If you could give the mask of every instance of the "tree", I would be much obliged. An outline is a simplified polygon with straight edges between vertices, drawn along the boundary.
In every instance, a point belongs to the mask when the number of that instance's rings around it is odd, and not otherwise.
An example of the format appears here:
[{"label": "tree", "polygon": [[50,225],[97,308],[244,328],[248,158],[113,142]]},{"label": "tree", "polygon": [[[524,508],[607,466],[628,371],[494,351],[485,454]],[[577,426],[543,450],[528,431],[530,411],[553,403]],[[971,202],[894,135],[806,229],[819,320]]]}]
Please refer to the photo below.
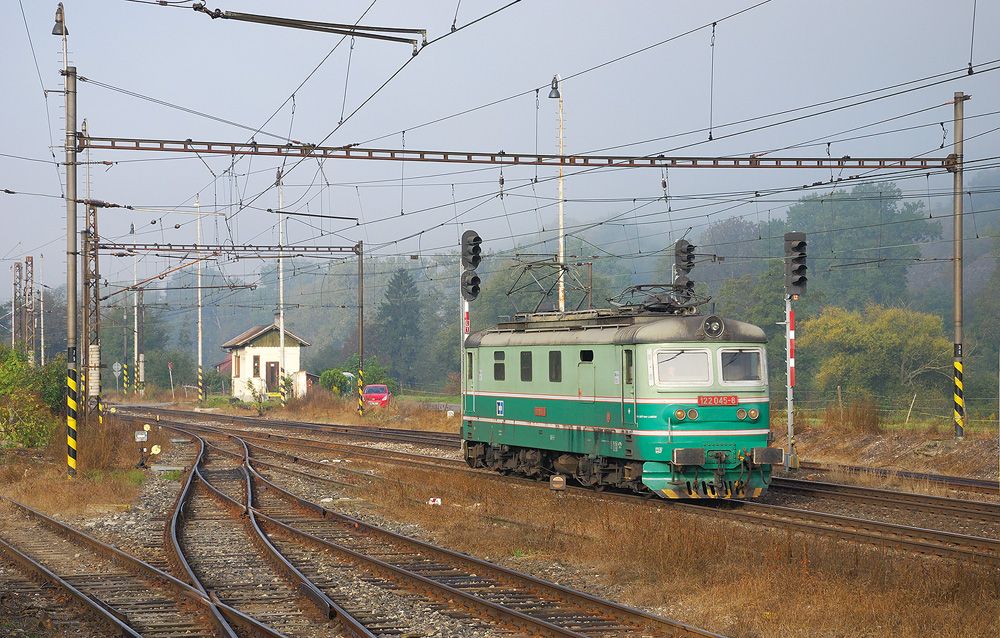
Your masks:
[{"label": "tree", "polygon": [[820,316],[801,322],[797,330],[796,361],[798,365],[800,386],[831,397],[838,385],[857,394],[890,398],[909,396],[915,394],[940,396],[943,402],[949,383],[951,346],[940,317],[908,309],[870,305],[860,312],[836,307],[825,308]]},{"label": "tree", "polygon": [[749,274],[726,281],[715,296],[716,312],[724,317],[736,319],[757,325],[763,329],[768,340],[767,353],[768,370],[772,383],[784,383],[785,368],[784,363],[784,327],[777,324],[784,321],[784,308],[783,265],[779,262],[771,262],[762,276]]},{"label": "tree", "polygon": [[426,385],[425,368],[420,359],[425,339],[425,306],[420,298],[414,279],[407,270],[398,269],[389,280],[384,297],[377,310],[375,319],[371,328],[373,350],[386,360],[394,375],[405,385]]},{"label": "tree", "polygon": [[907,266],[921,254],[917,243],[940,237],[941,229],[937,221],[928,220],[921,201],[903,201],[901,190],[893,184],[860,184],[849,191],[842,190],[805,197],[788,209],[787,230],[805,231],[807,235],[809,262],[809,290],[823,290],[827,298],[846,308],[860,309],[870,304],[899,304],[907,298]]}]

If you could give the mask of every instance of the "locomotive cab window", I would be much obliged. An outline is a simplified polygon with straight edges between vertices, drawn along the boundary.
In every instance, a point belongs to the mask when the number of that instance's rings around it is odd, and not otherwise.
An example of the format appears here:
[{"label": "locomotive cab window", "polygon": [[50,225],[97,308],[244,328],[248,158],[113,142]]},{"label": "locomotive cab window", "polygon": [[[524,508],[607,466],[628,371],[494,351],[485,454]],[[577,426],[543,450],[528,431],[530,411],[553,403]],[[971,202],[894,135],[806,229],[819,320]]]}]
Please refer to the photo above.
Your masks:
[{"label": "locomotive cab window", "polygon": [[580,350],[580,361],[587,363],[594,361],[594,350]]},{"label": "locomotive cab window", "polygon": [[655,361],[656,383],[660,386],[683,385],[694,386],[709,385],[712,380],[712,367],[708,350],[696,349],[664,349],[655,351]]},{"label": "locomotive cab window", "polygon": [[624,350],[624,374],[625,384],[631,385],[634,381],[634,354],[633,350]]},{"label": "locomotive cab window", "polygon": [[467,379],[473,379],[473,356],[472,352],[467,352],[466,355]]},{"label": "locomotive cab window", "polygon": [[532,353],[529,351],[522,351],[520,354],[520,380],[523,382],[532,382]]},{"label": "locomotive cab window", "polygon": [[764,370],[764,361],[761,350],[757,348],[751,349],[728,349],[720,351],[720,367],[723,383],[730,384],[760,385],[765,377]]},{"label": "locomotive cab window", "polygon": [[505,380],[505,353],[502,351],[494,351],[494,380],[501,381]]},{"label": "locomotive cab window", "polygon": [[562,380],[561,351],[549,351],[548,357],[549,371],[549,381],[554,383],[561,382]]}]

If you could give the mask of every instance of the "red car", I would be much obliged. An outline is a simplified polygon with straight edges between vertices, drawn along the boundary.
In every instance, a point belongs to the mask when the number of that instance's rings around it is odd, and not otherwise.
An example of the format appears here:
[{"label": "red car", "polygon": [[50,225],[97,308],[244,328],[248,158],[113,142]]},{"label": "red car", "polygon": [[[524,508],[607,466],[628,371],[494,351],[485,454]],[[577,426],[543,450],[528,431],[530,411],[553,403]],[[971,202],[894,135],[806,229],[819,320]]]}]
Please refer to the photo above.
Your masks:
[{"label": "red car", "polygon": [[372,384],[364,387],[362,392],[364,401],[370,405],[385,407],[389,405],[392,395],[387,386],[383,385]]}]

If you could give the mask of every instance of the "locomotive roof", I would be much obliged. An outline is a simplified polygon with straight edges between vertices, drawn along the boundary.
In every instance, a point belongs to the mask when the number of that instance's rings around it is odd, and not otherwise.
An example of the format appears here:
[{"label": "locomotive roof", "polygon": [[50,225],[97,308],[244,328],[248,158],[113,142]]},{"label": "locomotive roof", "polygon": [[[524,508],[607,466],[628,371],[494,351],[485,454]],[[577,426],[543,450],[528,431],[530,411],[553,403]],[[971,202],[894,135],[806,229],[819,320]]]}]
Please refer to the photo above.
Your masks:
[{"label": "locomotive roof", "polygon": [[615,315],[591,311],[582,313],[548,313],[528,316],[524,320],[502,323],[496,327],[471,334],[466,340],[466,347],[494,346],[498,347],[558,344],[617,344],[621,345],[699,341],[718,342],[767,343],[762,329],[752,324],[731,319],[722,319],[724,330],[719,337],[706,336],[704,327],[708,315]]}]

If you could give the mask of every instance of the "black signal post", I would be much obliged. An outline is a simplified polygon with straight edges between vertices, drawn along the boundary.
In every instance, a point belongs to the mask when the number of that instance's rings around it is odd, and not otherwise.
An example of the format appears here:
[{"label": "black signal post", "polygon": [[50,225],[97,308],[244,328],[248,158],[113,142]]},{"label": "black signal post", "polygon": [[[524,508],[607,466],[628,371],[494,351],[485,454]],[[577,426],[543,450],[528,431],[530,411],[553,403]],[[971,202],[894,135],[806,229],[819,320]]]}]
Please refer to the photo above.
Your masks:
[{"label": "black signal post", "polygon": [[695,252],[696,246],[686,240],[682,239],[675,243],[675,261],[676,273],[678,276],[688,274],[693,269],[695,260]]},{"label": "black signal post", "polygon": [[785,298],[786,360],[786,389],[788,441],[784,464],[786,469],[798,469],[799,462],[795,446],[793,412],[793,391],[795,383],[795,321],[792,301],[797,300],[805,293],[807,281],[806,249],[807,245],[805,232],[785,232],[784,239],[784,281],[786,293]]},{"label": "black signal post", "polygon": [[[482,260],[481,251],[482,238],[474,231],[470,230],[463,233],[461,241],[461,259],[463,270],[461,280],[462,297],[467,302],[475,300],[478,296],[480,291],[481,279],[475,272]],[[467,322],[467,309],[463,318]],[[468,334],[468,330],[464,330],[465,334]]]},{"label": "black signal post", "polygon": [[805,232],[789,232],[784,234],[785,274],[785,284],[786,294],[795,300],[806,292],[807,278],[806,249],[807,245]]}]

